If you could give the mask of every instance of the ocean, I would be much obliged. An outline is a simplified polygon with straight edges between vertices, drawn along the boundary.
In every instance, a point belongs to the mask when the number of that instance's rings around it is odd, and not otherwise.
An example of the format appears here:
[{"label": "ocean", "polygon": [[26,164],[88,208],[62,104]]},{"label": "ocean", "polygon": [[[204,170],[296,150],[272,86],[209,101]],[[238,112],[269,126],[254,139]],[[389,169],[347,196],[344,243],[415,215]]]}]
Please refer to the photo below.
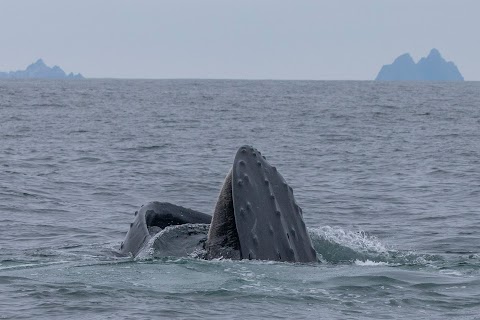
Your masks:
[{"label": "ocean", "polygon": [[[338,319],[480,319],[480,82],[447,83],[423,82],[157,80],[93,80],[75,81],[1,80],[0,89],[0,319],[8,319]],[[237,149],[246,143],[260,150],[293,188],[320,261],[308,264],[261,261],[203,260],[193,256],[177,257],[154,251],[138,259],[119,256],[118,249],[139,207],[151,201],[169,202],[212,214],[223,180],[231,167]]]}]

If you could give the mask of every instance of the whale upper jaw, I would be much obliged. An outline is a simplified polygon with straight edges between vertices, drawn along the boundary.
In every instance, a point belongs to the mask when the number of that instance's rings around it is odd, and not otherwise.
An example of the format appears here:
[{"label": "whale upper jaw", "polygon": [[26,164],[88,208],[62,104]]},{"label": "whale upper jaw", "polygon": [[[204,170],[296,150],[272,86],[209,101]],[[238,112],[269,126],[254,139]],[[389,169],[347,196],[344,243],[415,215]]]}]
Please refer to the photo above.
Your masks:
[{"label": "whale upper jaw", "polygon": [[153,202],[141,207],[132,223],[120,250],[122,254],[137,256],[154,234],[167,226],[191,223],[211,223],[205,245],[207,259],[221,258],[234,259],[252,259],[297,262],[314,262],[318,260],[303,219],[302,211],[294,199],[293,191],[275,167],[271,166],[256,148],[245,145],[238,149],[232,167],[225,180],[220,192],[213,216],[189,209],[167,203]]},{"label": "whale upper jaw", "polygon": [[131,255],[135,257],[145,246],[152,237],[159,231],[168,226],[185,224],[189,223],[196,224],[209,224],[211,220],[211,216],[197,211],[172,204],[163,202],[151,202],[146,205],[142,206],[139,210],[135,212],[135,218],[128,231],[125,239],[121,244],[120,249],[120,253],[126,255]]}]

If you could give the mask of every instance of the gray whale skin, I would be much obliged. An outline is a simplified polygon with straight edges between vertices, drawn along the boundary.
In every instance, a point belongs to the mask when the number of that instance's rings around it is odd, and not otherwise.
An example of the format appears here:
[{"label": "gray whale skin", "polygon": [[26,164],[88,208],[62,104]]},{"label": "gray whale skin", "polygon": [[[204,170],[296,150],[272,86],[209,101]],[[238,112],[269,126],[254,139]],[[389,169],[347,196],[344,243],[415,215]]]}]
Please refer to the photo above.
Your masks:
[{"label": "gray whale skin", "polygon": [[208,235],[204,245],[207,259],[221,258],[234,259],[251,259],[296,262],[314,262],[318,260],[304,222],[302,210],[295,201],[292,189],[274,167],[269,164],[259,151],[250,146],[241,146],[237,152],[232,167],[223,184],[212,216],[190,209],[168,203],[152,202],[140,208],[135,214],[135,218],[120,248],[120,254],[136,256],[154,235],[168,226],[186,224],[210,224]]}]

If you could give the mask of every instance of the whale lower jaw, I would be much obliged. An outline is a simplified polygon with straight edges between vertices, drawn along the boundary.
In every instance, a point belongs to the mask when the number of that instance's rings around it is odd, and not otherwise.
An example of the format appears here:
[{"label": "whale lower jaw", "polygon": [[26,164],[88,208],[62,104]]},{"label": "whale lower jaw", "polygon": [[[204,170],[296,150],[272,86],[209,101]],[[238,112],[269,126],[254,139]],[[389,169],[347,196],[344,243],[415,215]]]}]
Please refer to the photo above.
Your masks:
[{"label": "whale lower jaw", "polygon": [[230,259],[252,259],[297,262],[314,262],[318,260],[303,219],[302,211],[294,199],[293,191],[275,167],[271,166],[258,150],[250,146],[243,146],[237,151],[232,168],[226,177],[222,187],[212,216],[196,211],[167,203],[153,202],[141,207],[136,216],[120,249],[121,253],[136,256],[152,237],[152,235],[170,225],[210,223],[207,239],[204,246],[207,259],[223,258]]}]

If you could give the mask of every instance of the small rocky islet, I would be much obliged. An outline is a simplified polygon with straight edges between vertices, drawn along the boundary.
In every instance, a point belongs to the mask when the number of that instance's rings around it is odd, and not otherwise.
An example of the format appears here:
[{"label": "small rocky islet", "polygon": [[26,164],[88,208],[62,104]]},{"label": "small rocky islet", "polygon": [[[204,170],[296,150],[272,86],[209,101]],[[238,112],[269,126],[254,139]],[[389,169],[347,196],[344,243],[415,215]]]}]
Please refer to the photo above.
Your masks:
[{"label": "small rocky islet", "polygon": [[73,73],[66,74],[59,66],[55,66],[51,67],[47,66],[42,59],[38,59],[35,63],[30,64],[25,70],[12,71],[8,72],[0,72],[0,79],[85,79],[80,73],[75,74]]},{"label": "small rocky islet", "polygon": [[396,58],[392,64],[385,65],[382,67],[375,80],[380,81],[464,81],[464,79],[454,62],[445,60],[437,49],[432,49],[427,57],[422,57],[416,64],[410,54],[406,53]]}]

